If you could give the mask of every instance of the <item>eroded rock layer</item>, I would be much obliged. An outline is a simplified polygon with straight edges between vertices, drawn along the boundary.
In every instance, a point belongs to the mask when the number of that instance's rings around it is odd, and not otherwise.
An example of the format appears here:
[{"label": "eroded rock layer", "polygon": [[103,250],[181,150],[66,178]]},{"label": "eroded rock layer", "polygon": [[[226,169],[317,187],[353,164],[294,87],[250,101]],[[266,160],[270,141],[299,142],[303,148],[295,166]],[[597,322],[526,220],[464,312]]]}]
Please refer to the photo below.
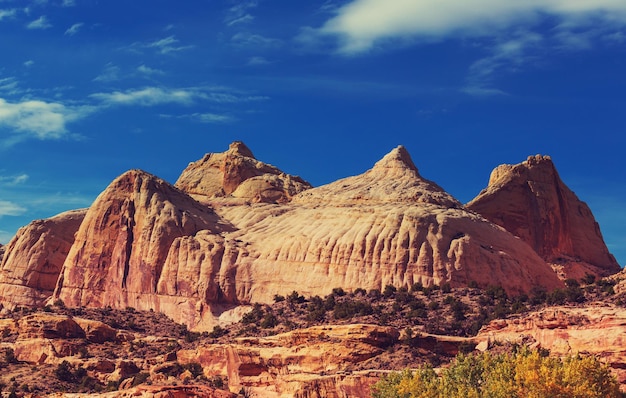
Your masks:
[{"label": "eroded rock layer", "polygon": [[553,264],[563,277],[579,279],[587,273],[602,276],[610,275],[620,270],[619,264],[609,252],[604,242],[598,225],[589,207],[576,196],[561,180],[550,157],[537,155],[529,157],[526,161],[516,165],[502,165],[493,170],[487,188],[466,206],[527,242],[546,261]]},{"label": "eroded rock layer", "polygon": [[58,279],[64,261],[74,241],[74,235],[86,214],[86,210],[77,210],[63,213],[49,219],[34,221],[19,230],[16,235],[6,247],[6,254],[0,264],[0,303],[9,308],[16,306],[39,306],[52,294]]}]

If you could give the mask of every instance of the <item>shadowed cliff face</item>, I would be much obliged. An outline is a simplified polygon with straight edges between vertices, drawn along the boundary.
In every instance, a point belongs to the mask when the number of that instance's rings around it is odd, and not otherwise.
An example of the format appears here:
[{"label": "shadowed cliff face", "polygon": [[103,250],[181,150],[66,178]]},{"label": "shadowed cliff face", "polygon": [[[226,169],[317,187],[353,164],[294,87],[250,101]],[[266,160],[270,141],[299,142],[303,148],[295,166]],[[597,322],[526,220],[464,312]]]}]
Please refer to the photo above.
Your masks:
[{"label": "shadowed cliff face", "polygon": [[[388,284],[407,286],[420,282],[426,286],[445,283],[461,287],[473,282],[481,286],[500,285],[511,295],[526,292],[538,285],[550,290],[562,285],[555,272],[537,253],[550,253],[550,247],[575,248],[577,240],[547,240],[542,237],[554,235],[551,222],[558,224],[555,231],[562,231],[561,214],[569,215],[566,230],[588,227],[572,217],[570,192],[561,182],[556,194],[562,210],[542,210],[542,201],[535,206],[548,219],[515,217],[521,227],[517,234],[529,231],[522,240],[462,205],[439,186],[421,177],[406,149],[398,146],[366,172],[316,188],[281,191],[281,200],[268,201],[238,196],[238,191],[250,180],[274,176],[284,183],[297,180],[277,169],[257,161],[243,144],[235,142],[227,152],[209,155],[190,165],[179,179],[178,188],[145,172],[132,170],[117,178],[96,200],[84,217],[69,252],[62,255],[63,268],[57,279],[53,299],[61,299],[69,306],[133,308],[159,311],[197,330],[209,330],[218,322],[233,318],[230,309],[251,302],[271,302],[276,294],[286,295],[295,290],[305,295],[327,295],[335,286],[347,289],[382,289]],[[550,181],[560,181],[554,170],[551,180],[523,177],[510,182],[505,177],[517,166],[507,166],[494,173],[487,194],[503,184],[510,190],[540,197],[551,190]],[[601,239],[589,243],[588,253],[607,251]],[[6,251],[5,259],[36,247],[32,244]],[[508,216],[518,210],[512,205],[504,214]],[[44,247],[38,251],[50,252]]]},{"label": "shadowed cliff face", "polygon": [[553,264],[564,277],[581,278],[587,273],[604,276],[617,272],[620,268],[614,257],[609,253],[601,235],[599,227],[588,206],[577,197],[561,180],[550,157],[536,155],[517,165],[501,165],[492,172],[488,187],[466,206],[527,242],[545,261]]}]

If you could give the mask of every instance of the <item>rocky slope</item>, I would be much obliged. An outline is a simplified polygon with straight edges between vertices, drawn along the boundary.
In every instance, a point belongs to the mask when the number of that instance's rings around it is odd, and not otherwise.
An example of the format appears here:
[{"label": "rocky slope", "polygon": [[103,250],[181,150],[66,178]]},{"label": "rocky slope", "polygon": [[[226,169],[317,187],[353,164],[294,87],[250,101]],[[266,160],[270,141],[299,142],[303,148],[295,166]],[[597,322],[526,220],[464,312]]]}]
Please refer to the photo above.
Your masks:
[{"label": "rocky slope", "polygon": [[502,165],[493,170],[490,177],[488,187],[467,205],[469,209],[475,211],[491,221],[503,227],[526,242],[547,262],[554,265],[555,269],[565,278],[581,279],[587,273],[599,276],[606,276],[619,271],[620,267],[605,245],[599,227],[588,206],[577,197],[561,180],[550,157],[537,155],[529,157],[526,161],[516,165]]},{"label": "rocky slope", "polygon": [[56,284],[64,261],[74,241],[74,234],[78,230],[87,210],[77,210],[63,213],[49,219],[34,221],[19,230],[16,235],[6,247],[6,254],[0,263],[0,304],[10,308],[17,306],[40,306],[52,293]]}]

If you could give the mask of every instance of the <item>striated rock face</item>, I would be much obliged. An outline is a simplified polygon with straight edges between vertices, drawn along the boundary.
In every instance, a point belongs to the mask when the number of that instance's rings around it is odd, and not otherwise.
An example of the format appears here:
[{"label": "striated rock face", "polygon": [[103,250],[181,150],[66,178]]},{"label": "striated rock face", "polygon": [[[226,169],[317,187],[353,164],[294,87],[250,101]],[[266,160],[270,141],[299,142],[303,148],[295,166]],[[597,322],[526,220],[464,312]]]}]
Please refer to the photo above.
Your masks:
[{"label": "striated rock face", "polygon": [[[53,297],[63,300],[66,305],[99,307],[109,305],[118,308],[134,307],[138,309],[161,309],[157,289],[170,247],[177,238],[191,236],[203,229],[218,239],[221,232],[228,230],[230,226],[222,221],[212,210],[202,205],[164,181],[143,171],[132,170],[119,177],[98,197],[89,210],[76,235],[76,240],[67,257]],[[180,311],[172,301],[164,312],[171,314]],[[182,288],[186,295],[177,299],[181,302],[193,293]],[[195,281],[197,288],[207,281]]]},{"label": "striated rock face", "polygon": [[5,246],[1,244],[0,245],[0,263],[1,265],[5,252]]},{"label": "striated rock face", "polygon": [[[326,295],[334,287],[380,289],[387,285],[409,286],[420,281],[425,286],[447,282],[454,286],[462,286],[472,281],[481,286],[502,285],[510,295],[526,292],[536,285],[551,289],[562,286],[552,269],[526,244],[509,233],[474,213],[466,211],[460,203],[435,184],[422,178],[405,149],[398,146],[366,173],[300,193],[289,203],[278,204],[233,202],[231,198],[215,198],[203,205],[162,180],[141,171],[130,171],[116,179],[97,199],[87,213],[65,262],[54,295],[70,306],[80,306],[149,309],[160,311],[194,329],[211,329],[218,321],[233,318],[225,311],[237,305],[253,302],[271,302],[276,294],[287,294],[295,290],[305,295]],[[256,162],[242,145],[234,144],[231,149],[236,159]]]},{"label": "striated rock face", "polygon": [[34,221],[19,230],[16,235],[6,247],[6,253],[0,264],[0,303],[9,308],[16,306],[40,306],[50,297],[54,289],[64,261],[74,241],[74,235],[86,214],[86,210],[77,210],[63,213],[49,219]]},{"label": "striated rock face", "polygon": [[231,344],[213,344],[200,347],[194,350],[181,350],[177,352],[177,359],[182,363],[197,362],[201,364],[207,377],[216,376],[227,376],[230,390],[237,391],[242,387],[250,388],[252,392],[264,397],[280,397],[284,396],[305,397],[323,396],[344,397],[369,396],[371,385],[378,380],[378,374],[366,371],[358,373],[344,374],[353,365],[364,362],[380,354],[398,339],[398,331],[389,327],[359,324],[349,325],[319,326],[285,333],[265,338],[242,338]]},{"label": "striated rock face", "polygon": [[612,306],[589,306],[585,307],[550,307],[537,311],[503,320],[494,320],[488,325],[482,328],[475,341],[523,342],[548,349],[552,353],[558,355],[574,355],[579,352],[599,356],[611,366],[618,377],[620,383],[626,382],[626,347],[625,342],[626,309]]},{"label": "striated rock face", "polygon": [[327,294],[331,287],[381,289],[387,284],[406,287],[421,281],[425,286],[447,282],[459,286],[474,281],[483,286],[500,284],[511,294],[527,291],[534,285],[542,285],[549,289],[560,286],[555,274],[531,248],[505,231],[477,215],[464,210],[460,203],[433,183],[421,178],[405,149],[399,146],[363,175],[351,177],[317,188],[310,189],[294,197],[288,206],[216,207],[216,211],[238,229],[229,236],[248,243],[248,256],[238,261],[238,272],[243,273],[249,263],[250,278],[256,282],[241,292],[246,300],[270,301],[276,292],[291,292],[292,287],[305,294]]},{"label": "striated rock face", "polygon": [[530,157],[519,165],[499,165],[492,173],[487,188],[466,206],[527,242],[544,260],[554,265],[564,278],[580,278],[589,273],[600,276],[606,276],[619,271],[620,267],[605,245],[599,227],[588,206],[577,197],[561,180],[550,157],[537,155]]},{"label": "striated rock face", "polygon": [[183,172],[174,186],[190,194],[202,198],[212,198],[228,196],[244,199],[251,202],[282,203],[289,201],[296,194],[310,188],[310,184],[298,177],[286,174],[275,167],[256,160],[250,150],[241,142],[235,142],[230,145],[229,150],[223,153],[213,153],[205,155],[201,160],[191,163]]}]

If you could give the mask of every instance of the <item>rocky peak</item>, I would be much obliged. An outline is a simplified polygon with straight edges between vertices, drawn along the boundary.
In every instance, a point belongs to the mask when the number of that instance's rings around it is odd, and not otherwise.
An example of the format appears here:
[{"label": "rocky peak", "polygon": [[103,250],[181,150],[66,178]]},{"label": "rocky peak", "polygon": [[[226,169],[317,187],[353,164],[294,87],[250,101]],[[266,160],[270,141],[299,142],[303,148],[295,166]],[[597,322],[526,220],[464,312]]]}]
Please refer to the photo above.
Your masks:
[{"label": "rocky peak", "polygon": [[396,170],[404,172],[409,170],[413,171],[418,175],[418,170],[412,160],[410,155],[404,146],[399,145],[377,162],[375,164],[372,170],[379,172],[384,172],[388,170]]},{"label": "rocky peak", "polygon": [[308,202],[313,204],[326,203],[332,203],[339,205],[400,203],[416,203],[429,204],[449,208],[458,208],[462,205],[439,186],[433,182],[421,177],[407,150],[402,146],[398,146],[376,163],[373,168],[360,175],[345,178],[329,184],[303,192],[295,200],[300,203]]},{"label": "rocky peak", "polygon": [[517,165],[503,165],[496,167],[491,174],[488,187],[466,206],[527,242],[543,259],[552,264],[563,277],[581,278],[587,273],[603,276],[619,271],[620,267],[605,245],[598,225],[589,207],[576,196],[563,182],[549,156],[536,155]]},{"label": "rocky peak", "polygon": [[229,145],[229,149],[227,152],[232,154],[235,155],[247,157],[255,159],[255,158],[251,150],[241,141],[234,141]]},{"label": "rocky peak", "polygon": [[299,177],[287,174],[273,166],[256,160],[248,147],[240,141],[234,141],[230,146],[228,150],[222,153],[213,153],[205,155],[201,160],[190,163],[176,182],[175,186],[187,193],[201,200],[223,197],[244,199],[251,202],[283,203],[288,201],[296,194],[310,188],[310,184]]}]

